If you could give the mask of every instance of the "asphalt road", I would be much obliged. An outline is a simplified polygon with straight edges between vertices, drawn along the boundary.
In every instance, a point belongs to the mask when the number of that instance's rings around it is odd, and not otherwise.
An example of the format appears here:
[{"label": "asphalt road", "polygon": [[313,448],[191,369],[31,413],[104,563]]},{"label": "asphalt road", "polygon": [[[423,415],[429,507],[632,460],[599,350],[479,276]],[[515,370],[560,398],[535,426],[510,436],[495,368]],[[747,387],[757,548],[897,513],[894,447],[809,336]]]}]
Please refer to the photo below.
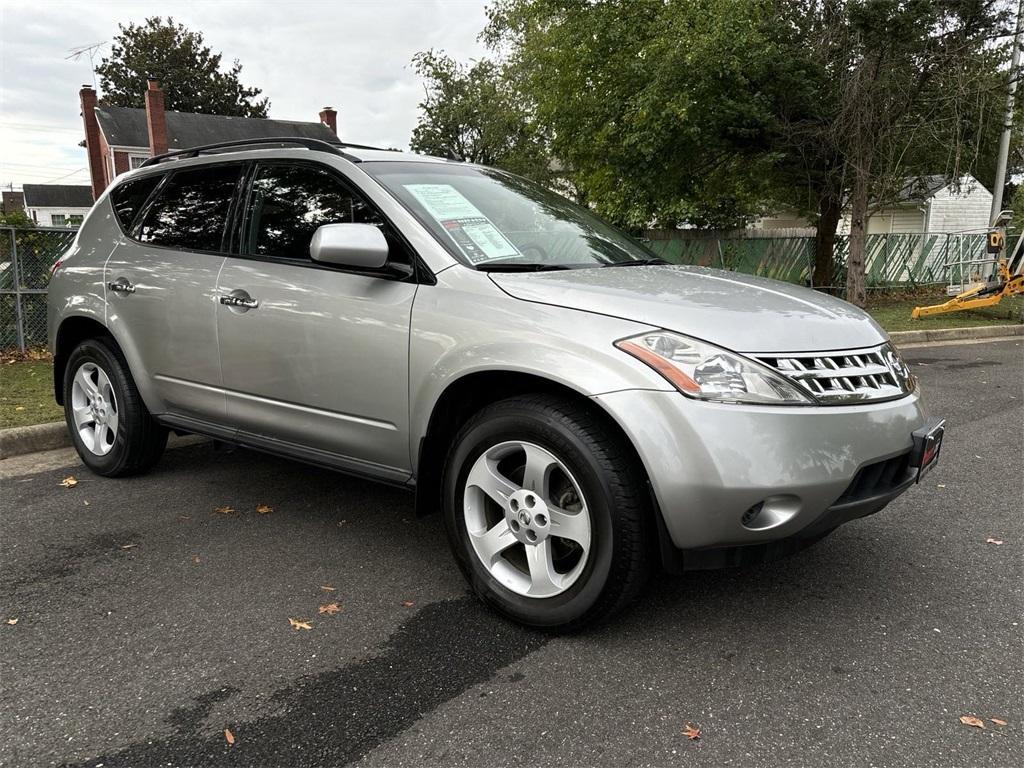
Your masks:
[{"label": "asphalt road", "polygon": [[[170,450],[156,471],[143,478],[111,481],[91,476],[63,452],[39,473],[40,463],[4,463],[0,547],[0,764],[118,766],[258,765],[465,766],[1012,766],[1024,752],[1024,549],[1022,455],[1024,343],[1009,342],[912,348],[906,354],[923,382],[932,412],[949,419],[941,465],[923,483],[876,516],[851,523],[811,549],[772,565],[657,579],[643,603],[611,625],[578,637],[552,637],[519,628],[493,616],[469,597],[449,555],[438,517],[416,519],[406,493],[245,451],[219,453],[208,443]],[[987,719],[984,730],[960,724],[961,714]],[[318,605],[337,601],[340,613],[320,615]],[[688,722],[702,732],[695,742],[682,735]],[[311,629],[293,629],[288,619],[307,620]],[[59,484],[72,473],[80,482],[71,489]]]}]

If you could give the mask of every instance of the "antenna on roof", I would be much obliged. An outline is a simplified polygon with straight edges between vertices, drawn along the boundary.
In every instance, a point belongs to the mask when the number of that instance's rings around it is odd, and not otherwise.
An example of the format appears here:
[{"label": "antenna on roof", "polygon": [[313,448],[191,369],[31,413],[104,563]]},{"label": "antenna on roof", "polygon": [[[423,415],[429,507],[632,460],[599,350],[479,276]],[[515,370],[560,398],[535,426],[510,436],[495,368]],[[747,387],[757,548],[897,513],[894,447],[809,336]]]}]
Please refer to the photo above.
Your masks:
[{"label": "antenna on roof", "polygon": [[96,89],[96,80],[94,59],[99,49],[107,44],[105,40],[100,42],[76,47],[69,50],[69,55],[65,57],[65,60],[70,60],[79,61],[82,56],[88,57],[92,74],[93,84],[93,88]]}]

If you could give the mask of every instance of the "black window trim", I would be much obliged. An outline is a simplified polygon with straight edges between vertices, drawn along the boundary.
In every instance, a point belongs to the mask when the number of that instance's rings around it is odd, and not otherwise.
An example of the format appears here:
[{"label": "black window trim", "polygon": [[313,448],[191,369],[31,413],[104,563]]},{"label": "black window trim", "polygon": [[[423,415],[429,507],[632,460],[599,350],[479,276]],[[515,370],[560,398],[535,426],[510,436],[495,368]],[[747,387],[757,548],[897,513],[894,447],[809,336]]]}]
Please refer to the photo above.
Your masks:
[{"label": "black window trim", "polygon": [[[154,189],[134,219],[131,230],[126,235],[133,243],[148,248],[223,257],[230,255],[231,239],[232,215],[239,195],[242,191],[241,186],[249,171],[249,167],[253,161],[233,159],[221,162],[197,164],[165,171],[161,180]],[[207,250],[163,245],[142,241],[138,237],[141,226],[172,177],[178,174],[196,170],[224,166],[239,166],[241,170],[238,182],[230,200],[228,213],[221,239],[221,246],[219,250]]]},{"label": "black window trim", "polygon": [[[132,234],[135,230],[136,224],[140,221],[140,217],[143,212],[148,210],[148,206],[163,185],[168,173],[165,169],[162,173],[153,173],[122,180],[113,187],[107,196],[114,214],[115,223],[124,237],[134,240]],[[155,177],[156,183],[135,213],[127,228],[122,223],[117,211],[113,196],[121,188],[133,183],[147,180]]]},{"label": "black window trim", "polygon": [[[231,225],[233,251],[229,255],[233,258],[336,272],[429,285],[436,285],[436,278],[403,233],[380,208],[376,203],[372,200],[349,179],[332,166],[312,159],[276,158],[261,158],[251,161],[252,166],[246,176],[246,187],[238,200],[244,199],[244,204],[237,205],[237,215]],[[249,218],[250,202],[255,178],[259,168],[273,165],[306,166],[325,171],[344,187],[346,191],[360,199],[378,215],[390,233],[401,242],[412,261],[412,269],[408,272],[394,266],[390,269],[360,269],[317,262],[308,257],[303,259],[261,255],[247,252],[252,246],[246,242],[245,233]]]}]

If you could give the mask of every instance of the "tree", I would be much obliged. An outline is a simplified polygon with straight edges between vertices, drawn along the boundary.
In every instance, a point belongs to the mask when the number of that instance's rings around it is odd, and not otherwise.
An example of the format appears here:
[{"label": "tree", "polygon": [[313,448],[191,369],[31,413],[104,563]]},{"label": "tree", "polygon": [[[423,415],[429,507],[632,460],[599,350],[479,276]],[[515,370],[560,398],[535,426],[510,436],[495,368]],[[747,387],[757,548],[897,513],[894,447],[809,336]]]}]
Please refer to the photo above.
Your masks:
[{"label": "tree", "polygon": [[36,226],[33,220],[26,214],[24,210],[16,209],[6,212],[0,212],[0,225],[23,228],[28,228]]},{"label": "tree", "polygon": [[992,41],[1005,24],[1006,0],[612,0],[496,0],[484,38],[507,58],[522,88],[535,103],[539,122],[551,132],[554,155],[568,160],[576,182],[603,213],[620,222],[643,227],[651,222],[730,226],[784,204],[810,217],[817,225],[814,283],[831,285],[835,233],[844,205],[853,208],[854,224],[848,275],[848,299],[864,304],[864,225],[869,204],[881,202],[907,175],[943,172],[952,180],[978,166],[990,115],[997,112],[1005,77],[999,74],[1000,50]]},{"label": "tree", "polygon": [[413,60],[416,71],[424,80],[425,98],[419,105],[421,115],[412,135],[410,146],[415,151],[498,167],[549,184],[554,174],[548,151],[548,138],[533,121],[531,106],[506,78],[506,73],[492,61],[484,58],[467,67],[441,52],[430,50],[416,54]]},{"label": "tree", "polygon": [[221,69],[222,55],[212,53],[200,32],[193,32],[170,18],[150,17],[142,24],[119,25],[120,33],[114,38],[110,56],[104,58],[95,70],[100,77],[103,105],[143,108],[148,77],[156,77],[161,81],[167,108],[180,111],[246,117],[266,117],[269,104],[268,98],[258,99],[261,89],[242,86],[240,81],[241,65],[236,59],[227,71]]}]

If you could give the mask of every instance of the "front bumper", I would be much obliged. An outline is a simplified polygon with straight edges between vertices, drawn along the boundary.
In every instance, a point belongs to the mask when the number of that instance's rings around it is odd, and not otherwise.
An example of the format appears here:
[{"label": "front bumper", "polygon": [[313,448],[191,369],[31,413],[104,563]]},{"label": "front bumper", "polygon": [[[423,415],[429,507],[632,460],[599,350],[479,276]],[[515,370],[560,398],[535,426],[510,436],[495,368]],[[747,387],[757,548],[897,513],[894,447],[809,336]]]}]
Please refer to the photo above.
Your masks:
[{"label": "front bumper", "polygon": [[[645,465],[670,543],[679,550],[721,549],[764,545],[783,540],[813,541],[843,522],[877,511],[915,482],[906,460],[915,445],[911,434],[926,422],[919,394],[884,403],[809,408],[748,406],[695,401],[670,391],[630,390],[595,396],[594,400],[613,416],[632,441]],[[855,479],[882,466],[884,482],[848,494]]]}]

